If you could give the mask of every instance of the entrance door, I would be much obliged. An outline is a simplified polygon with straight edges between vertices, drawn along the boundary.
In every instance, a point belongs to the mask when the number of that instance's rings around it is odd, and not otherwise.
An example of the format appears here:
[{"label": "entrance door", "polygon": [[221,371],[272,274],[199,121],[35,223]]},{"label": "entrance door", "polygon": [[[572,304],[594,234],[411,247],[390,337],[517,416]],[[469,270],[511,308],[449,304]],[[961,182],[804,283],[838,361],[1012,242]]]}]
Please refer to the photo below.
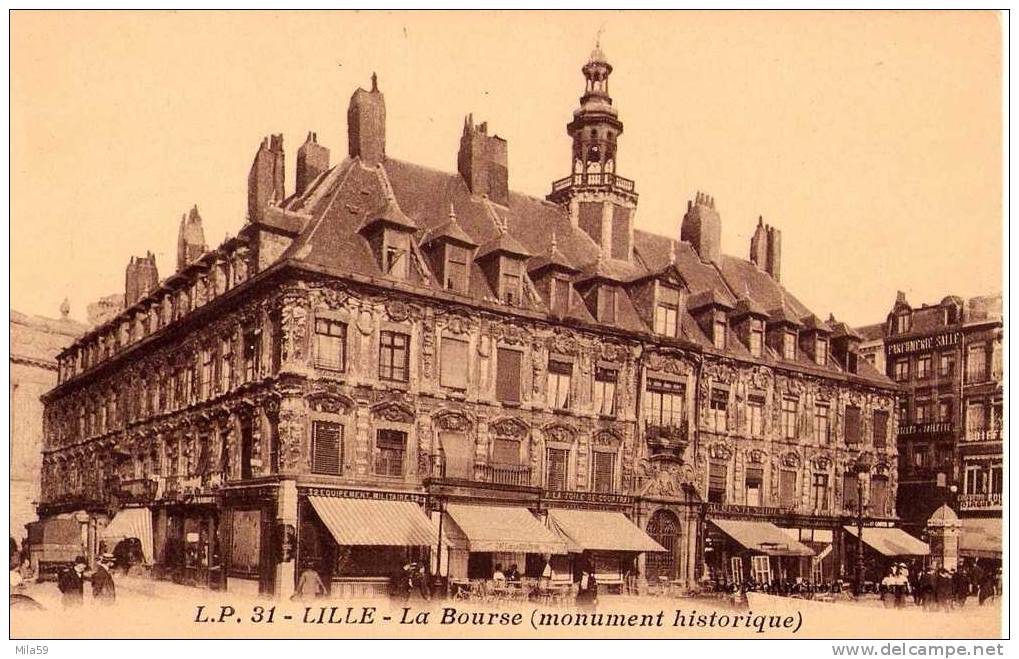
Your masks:
[{"label": "entrance door", "polygon": [[665,548],[667,552],[648,552],[646,562],[648,580],[662,578],[675,579],[677,563],[676,554],[678,548],[679,522],[675,514],[666,510],[658,510],[652,516],[647,525],[647,532],[649,536]]}]

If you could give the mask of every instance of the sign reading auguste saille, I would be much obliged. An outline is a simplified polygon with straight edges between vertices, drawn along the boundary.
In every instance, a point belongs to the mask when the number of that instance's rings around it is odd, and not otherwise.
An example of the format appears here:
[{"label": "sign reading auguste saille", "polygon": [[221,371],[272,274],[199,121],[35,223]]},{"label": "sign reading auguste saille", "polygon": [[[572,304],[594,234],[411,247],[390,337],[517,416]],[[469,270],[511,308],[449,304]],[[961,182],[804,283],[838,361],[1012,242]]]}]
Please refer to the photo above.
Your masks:
[{"label": "sign reading auguste saille", "polygon": [[900,355],[922,351],[954,346],[959,344],[961,336],[960,332],[954,331],[932,336],[920,337],[888,345],[887,351],[889,355]]}]

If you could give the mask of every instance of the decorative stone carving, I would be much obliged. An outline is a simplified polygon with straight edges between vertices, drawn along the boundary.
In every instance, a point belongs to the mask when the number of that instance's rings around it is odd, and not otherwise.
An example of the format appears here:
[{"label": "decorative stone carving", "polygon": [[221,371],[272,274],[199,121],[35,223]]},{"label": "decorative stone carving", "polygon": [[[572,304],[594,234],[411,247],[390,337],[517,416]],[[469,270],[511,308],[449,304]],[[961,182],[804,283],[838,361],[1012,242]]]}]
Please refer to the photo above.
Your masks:
[{"label": "decorative stone carving", "polygon": [[386,312],[390,320],[394,322],[404,322],[410,320],[418,320],[421,316],[421,309],[415,305],[399,300],[391,300],[385,303]]},{"label": "decorative stone carving", "polygon": [[826,454],[815,456],[812,462],[814,469],[820,471],[826,471],[832,466],[832,460],[830,456]]},{"label": "decorative stone carving", "polygon": [[367,336],[371,335],[374,328],[374,322],[372,314],[367,310],[361,310],[357,317],[356,324],[357,329],[362,335]]},{"label": "decorative stone carving", "polygon": [[468,317],[459,313],[450,313],[443,316],[445,330],[451,333],[460,335],[467,334],[475,327],[475,322]]},{"label": "decorative stone carving", "polygon": [[748,462],[755,464],[760,464],[764,463],[766,455],[764,451],[760,449],[749,449],[746,453],[746,457]]},{"label": "decorative stone carving", "polygon": [[687,361],[655,352],[649,352],[646,359],[649,369],[678,375],[687,375],[692,371],[692,367]]},{"label": "decorative stone carving", "polygon": [[339,395],[327,392],[319,392],[311,394],[308,398],[308,403],[311,409],[316,412],[335,414],[348,414],[353,406],[353,402],[347,398]]},{"label": "decorative stone carving", "polygon": [[441,430],[451,432],[465,432],[469,431],[471,424],[470,420],[463,413],[456,411],[446,410],[436,413],[433,417],[434,425]]},{"label": "decorative stone carving", "polygon": [[728,460],[732,458],[733,454],[733,449],[725,444],[718,443],[710,445],[709,454],[712,459],[723,460]]},{"label": "decorative stone carving", "polygon": [[694,475],[692,468],[688,465],[681,466],[674,463],[651,462],[642,459],[637,466],[637,480],[641,496],[684,498],[683,485],[692,485]]},{"label": "decorative stone carving", "polygon": [[525,438],[530,430],[526,423],[514,417],[507,417],[495,421],[489,424],[490,431],[493,435],[516,438]]},{"label": "decorative stone carving", "polygon": [[802,464],[800,456],[796,453],[791,451],[782,455],[782,466],[789,468],[799,468]]},{"label": "decorative stone carving", "polygon": [[623,440],[615,431],[604,429],[596,432],[592,439],[592,443],[596,446],[603,446],[616,448],[622,445]]},{"label": "decorative stone carving", "polygon": [[573,428],[559,424],[554,424],[546,426],[542,429],[546,440],[555,442],[572,444],[576,436],[576,432]]},{"label": "decorative stone carving", "polygon": [[388,401],[379,404],[372,408],[372,414],[378,418],[395,423],[413,423],[415,417],[412,408],[407,405],[393,401]]}]

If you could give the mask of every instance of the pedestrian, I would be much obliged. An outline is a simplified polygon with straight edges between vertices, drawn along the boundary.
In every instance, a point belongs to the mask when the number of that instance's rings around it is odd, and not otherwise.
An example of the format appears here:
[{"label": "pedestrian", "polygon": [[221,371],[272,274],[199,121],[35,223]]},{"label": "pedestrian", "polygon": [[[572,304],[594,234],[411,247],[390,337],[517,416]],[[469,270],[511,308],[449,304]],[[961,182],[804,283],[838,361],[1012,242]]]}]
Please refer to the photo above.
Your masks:
[{"label": "pedestrian", "polygon": [[299,577],[299,580],[292,599],[301,600],[320,598],[326,595],[326,588],[321,578],[312,561],[306,561]]},{"label": "pedestrian", "polygon": [[952,579],[955,603],[959,608],[963,608],[969,593],[969,589],[970,585],[967,573],[964,568],[952,571]]},{"label": "pedestrian", "polygon": [[115,603],[116,597],[116,590],[114,581],[111,572],[112,567],[115,561],[114,556],[110,553],[104,553],[97,560],[97,567],[91,578],[92,582],[92,591],[93,599],[104,605],[111,605]]},{"label": "pedestrian", "polygon": [[897,579],[895,572],[896,567],[894,565],[889,568],[887,575],[882,580],[880,584],[881,598],[885,608],[892,608],[895,604],[895,586]]},{"label": "pedestrian", "polygon": [[939,569],[935,581],[935,609],[946,612],[951,610],[954,591],[951,576],[948,570],[943,567]]},{"label": "pedestrian", "polygon": [[578,608],[585,609],[594,609],[597,604],[597,584],[595,575],[586,568],[583,568],[578,586],[578,592],[576,600]]},{"label": "pedestrian", "polygon": [[73,567],[64,569],[60,574],[58,578],[58,587],[62,595],[62,603],[65,608],[70,608],[79,607],[83,604],[84,596],[84,575],[87,565],[85,558],[82,556],[77,556],[74,561]]},{"label": "pedestrian", "polygon": [[910,591],[908,571],[904,563],[900,563],[896,565],[896,577],[894,587],[894,603],[896,608],[905,608],[906,599]]},{"label": "pedestrian", "polygon": [[935,575],[932,567],[929,567],[920,575],[917,586],[917,603],[925,610],[929,610],[933,608],[935,603],[934,593],[935,587]]}]

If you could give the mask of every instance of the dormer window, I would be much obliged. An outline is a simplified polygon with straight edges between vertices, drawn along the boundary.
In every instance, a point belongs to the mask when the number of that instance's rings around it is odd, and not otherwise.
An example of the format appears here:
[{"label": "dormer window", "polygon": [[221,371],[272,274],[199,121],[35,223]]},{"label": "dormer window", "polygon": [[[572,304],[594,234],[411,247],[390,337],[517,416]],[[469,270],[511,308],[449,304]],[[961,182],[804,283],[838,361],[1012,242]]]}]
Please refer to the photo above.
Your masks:
[{"label": "dormer window", "polygon": [[660,335],[674,338],[678,336],[679,300],[679,290],[666,286],[658,286],[658,299],[655,307],[654,328],[655,333]]},{"label": "dormer window", "polygon": [[522,296],[522,266],[520,262],[516,260],[503,257],[501,260],[500,285],[499,299],[503,302],[510,305],[516,305],[520,303]]},{"label": "dormer window", "polygon": [[895,334],[902,334],[910,331],[911,321],[910,313],[906,312],[898,314],[895,318]]},{"label": "dormer window", "polygon": [[828,351],[828,340],[822,337],[817,337],[815,345],[815,361],[818,365],[823,366],[827,365]]},{"label": "dormer window", "polygon": [[551,310],[557,315],[564,316],[569,312],[571,285],[569,281],[566,277],[558,276],[553,276],[550,280],[549,305]]},{"label": "dormer window", "polygon": [[727,334],[727,323],[723,314],[717,314],[713,323],[713,334],[712,336],[713,344],[716,349],[723,350],[726,348]]},{"label": "dormer window", "polygon": [[386,274],[394,278],[403,280],[409,276],[409,265],[410,259],[409,248],[410,238],[406,233],[387,230],[384,233],[384,267]]},{"label": "dormer window", "polygon": [[782,338],[782,353],[783,359],[790,360],[794,360],[796,357],[796,347],[797,339],[795,331],[785,331]]},{"label": "dormer window", "polygon": [[752,355],[760,358],[763,354],[764,335],[763,322],[754,318],[751,322],[748,347]]},{"label": "dormer window", "polygon": [[617,314],[617,292],[615,287],[607,284],[599,287],[598,300],[598,320],[604,323],[613,324],[616,322]]},{"label": "dormer window", "polygon": [[466,248],[458,245],[450,244],[446,246],[446,258],[444,270],[445,280],[444,286],[448,290],[459,293],[466,293],[468,289],[468,271],[469,253]]}]

